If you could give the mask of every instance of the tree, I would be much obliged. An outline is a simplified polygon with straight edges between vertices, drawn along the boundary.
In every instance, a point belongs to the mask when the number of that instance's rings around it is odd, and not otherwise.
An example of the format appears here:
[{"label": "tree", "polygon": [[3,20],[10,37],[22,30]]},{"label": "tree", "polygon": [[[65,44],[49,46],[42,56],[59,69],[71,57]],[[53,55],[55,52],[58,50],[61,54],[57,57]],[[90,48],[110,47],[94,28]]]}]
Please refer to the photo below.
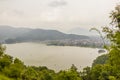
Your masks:
[{"label": "tree", "polygon": [[1,44],[0,45],[0,59],[5,52],[6,48],[6,47]]},{"label": "tree", "polygon": [[115,72],[116,70],[115,75],[116,79],[120,79],[120,68],[119,70],[120,66],[120,5],[117,5],[114,11],[113,10],[110,17],[112,20],[111,25],[112,23],[112,28],[105,27],[103,28],[103,32],[107,33],[106,34],[106,37],[110,40],[111,44],[108,48],[107,46],[107,49],[109,53],[109,63],[114,69]]},{"label": "tree", "polygon": [[38,80],[38,73],[31,67],[27,67],[22,74],[22,80]]},{"label": "tree", "polygon": [[6,54],[4,54],[0,59],[0,70],[4,69],[5,67],[10,65],[12,63],[13,59],[12,57]]},{"label": "tree", "polygon": [[91,76],[91,68],[90,67],[87,67],[83,68],[84,69],[80,72],[80,76],[81,76],[83,80],[90,80],[91,79],[90,74]]},{"label": "tree", "polygon": [[82,80],[82,77],[81,79],[80,75],[77,70],[76,66],[73,64],[72,64],[71,68],[65,71],[60,71],[58,74],[57,79],[54,80]]},{"label": "tree", "polygon": [[[103,32],[107,33],[106,34],[107,39],[109,39],[111,43],[110,46],[105,46],[105,48],[107,49],[108,55],[107,53],[108,57],[104,55],[103,55],[99,57],[95,60],[94,61],[93,65],[90,71],[90,74],[87,75],[91,75],[90,76],[88,80],[120,80],[120,68],[119,70],[120,66],[120,5],[117,5],[117,6],[114,11],[112,11],[110,18],[112,18],[112,20],[111,25],[112,23],[112,28],[110,27],[105,27],[103,28]],[[84,79],[86,75],[82,77],[84,78],[82,79]],[[106,62],[104,61],[109,60]]]}]

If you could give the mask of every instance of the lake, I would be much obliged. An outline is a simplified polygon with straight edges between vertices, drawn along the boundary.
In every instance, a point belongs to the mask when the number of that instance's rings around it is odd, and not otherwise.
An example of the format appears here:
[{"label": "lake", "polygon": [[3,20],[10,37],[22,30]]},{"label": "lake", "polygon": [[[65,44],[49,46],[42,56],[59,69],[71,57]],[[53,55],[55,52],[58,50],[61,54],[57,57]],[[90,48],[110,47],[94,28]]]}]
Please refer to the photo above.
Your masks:
[{"label": "lake", "polygon": [[91,65],[93,61],[97,56],[101,55],[102,54],[98,54],[98,49],[96,48],[89,48],[81,47],[65,46],[48,46],[44,44],[38,43],[17,43],[15,44],[5,44],[7,48],[6,53],[14,57],[16,57],[20,59],[27,65],[43,66],[47,66],[50,69],[56,70],[57,71],[66,69],[70,68],[73,63],[79,70],[80,70],[85,67],[87,66],[91,66]]}]

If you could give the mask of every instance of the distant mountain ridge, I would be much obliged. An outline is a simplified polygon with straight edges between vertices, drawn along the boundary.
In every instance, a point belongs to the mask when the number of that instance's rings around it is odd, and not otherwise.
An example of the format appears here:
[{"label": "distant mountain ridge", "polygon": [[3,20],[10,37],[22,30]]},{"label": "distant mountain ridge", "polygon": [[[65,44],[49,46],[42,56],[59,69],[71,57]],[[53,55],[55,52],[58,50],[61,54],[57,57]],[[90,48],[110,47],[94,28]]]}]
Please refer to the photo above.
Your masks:
[{"label": "distant mountain ridge", "polygon": [[99,34],[95,31],[90,31],[90,29],[88,29],[77,27],[78,28],[74,28],[68,31],[68,33],[80,35],[93,36],[98,36]]},{"label": "distant mountain ridge", "polygon": [[24,28],[16,28],[9,26],[0,26],[0,40],[4,40],[10,38],[16,38],[16,37],[21,35],[30,31],[32,29]]},{"label": "distant mountain ridge", "polygon": [[38,29],[24,28],[16,28],[9,26],[0,26],[0,41],[3,41],[8,43],[13,42],[13,43],[16,42],[27,42],[31,41],[33,42],[38,41],[53,40],[78,40],[85,39],[89,39],[89,38],[88,36],[80,35],[70,34],[66,34],[56,30],[50,30]]}]

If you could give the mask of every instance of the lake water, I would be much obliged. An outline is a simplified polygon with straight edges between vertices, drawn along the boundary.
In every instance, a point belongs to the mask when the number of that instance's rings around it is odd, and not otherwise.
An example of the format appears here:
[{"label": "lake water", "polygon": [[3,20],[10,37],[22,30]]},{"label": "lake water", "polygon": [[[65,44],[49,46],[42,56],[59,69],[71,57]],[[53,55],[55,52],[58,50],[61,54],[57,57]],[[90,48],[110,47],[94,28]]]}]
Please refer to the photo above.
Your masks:
[{"label": "lake water", "polygon": [[20,59],[27,65],[43,66],[47,66],[49,68],[57,71],[66,69],[70,68],[70,67],[73,63],[79,70],[83,68],[83,67],[90,66],[91,66],[91,65],[93,61],[97,56],[102,55],[97,53],[98,49],[92,48],[77,47],[69,46],[46,46],[45,44],[35,43],[19,43],[15,44],[6,44],[7,49],[6,52],[6,53],[14,57],[16,57]]}]

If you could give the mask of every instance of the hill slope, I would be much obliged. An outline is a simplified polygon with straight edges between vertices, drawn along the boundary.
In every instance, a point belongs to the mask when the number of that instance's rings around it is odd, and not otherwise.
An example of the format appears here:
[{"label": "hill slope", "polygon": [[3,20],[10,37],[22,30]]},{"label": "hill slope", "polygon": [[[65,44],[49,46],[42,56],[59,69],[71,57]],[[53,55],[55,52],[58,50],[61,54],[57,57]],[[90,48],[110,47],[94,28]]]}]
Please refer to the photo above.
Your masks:
[{"label": "hill slope", "polygon": [[70,34],[66,34],[56,30],[51,30],[37,29],[23,28],[16,28],[8,26],[0,26],[0,40],[3,41],[8,42],[6,43],[13,42],[27,42],[32,41],[32,42],[36,41],[40,41],[53,40],[78,40],[85,39],[89,39],[89,38],[88,36],[80,35]]}]

